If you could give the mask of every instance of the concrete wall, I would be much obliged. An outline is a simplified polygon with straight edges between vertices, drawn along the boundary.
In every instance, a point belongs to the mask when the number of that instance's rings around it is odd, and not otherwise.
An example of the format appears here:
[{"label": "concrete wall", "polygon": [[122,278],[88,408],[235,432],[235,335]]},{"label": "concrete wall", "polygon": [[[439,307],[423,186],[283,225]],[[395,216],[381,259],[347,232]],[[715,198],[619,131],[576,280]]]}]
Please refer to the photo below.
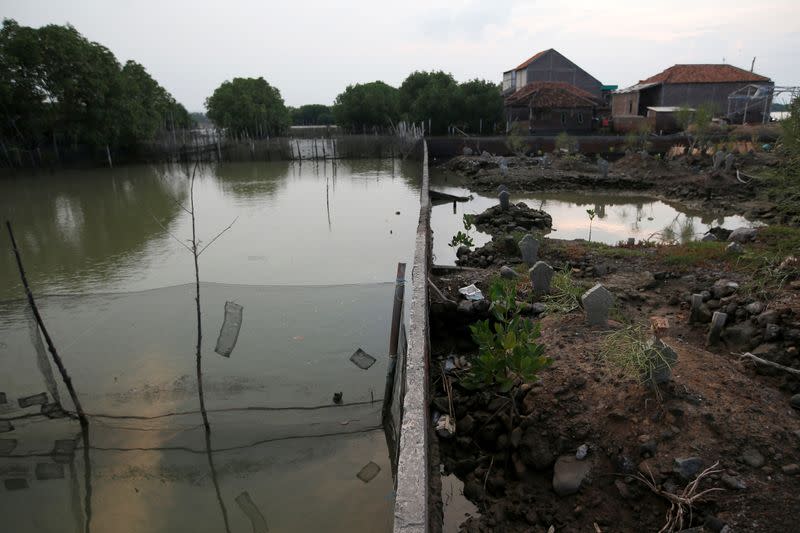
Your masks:
[{"label": "concrete wall", "polygon": [[557,134],[563,131],[579,134],[591,132],[593,112],[591,107],[580,108],[550,109],[532,109],[525,107],[507,108],[507,118],[510,123],[517,123],[526,131],[533,134]]},{"label": "concrete wall", "polygon": [[421,188],[419,223],[417,229],[414,261],[411,278],[411,301],[407,333],[407,354],[403,365],[398,365],[397,375],[402,381],[402,421],[400,427],[399,455],[397,467],[394,524],[394,533],[426,533],[429,528],[429,500],[428,429],[430,415],[428,408],[428,374],[430,349],[429,338],[428,295],[428,275],[431,255],[429,180],[427,144],[423,140],[423,172]]},{"label": "concrete wall", "polygon": [[602,99],[602,83],[555,50],[551,50],[525,69],[525,83],[530,83],[536,81],[560,81],[569,83],[588,92],[600,100]]}]

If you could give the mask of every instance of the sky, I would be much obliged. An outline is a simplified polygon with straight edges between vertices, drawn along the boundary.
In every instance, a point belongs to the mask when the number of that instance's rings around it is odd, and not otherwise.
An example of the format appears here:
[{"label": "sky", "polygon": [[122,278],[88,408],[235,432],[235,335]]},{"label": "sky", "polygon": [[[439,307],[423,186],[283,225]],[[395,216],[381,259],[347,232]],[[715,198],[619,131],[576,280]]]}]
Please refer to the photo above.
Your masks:
[{"label": "sky", "polygon": [[797,0],[746,2],[703,0],[599,1],[477,0],[404,0],[395,2],[350,0],[223,0],[0,0],[0,16],[34,27],[52,23],[73,25],[87,38],[107,46],[122,64],[129,59],[139,62],[190,111],[204,111],[204,101],[223,81],[238,77],[263,77],[280,91],[287,105],[330,104],[347,85],[381,80],[397,87],[413,70],[445,70],[461,81],[477,78],[500,82],[503,74],[542,49],[554,48],[605,84],[628,86],[679,63],[727,63],[748,69],[755,56],[755,72],[771,77],[779,85],[800,85],[800,71],[795,54],[800,48],[800,16],[796,16]]}]

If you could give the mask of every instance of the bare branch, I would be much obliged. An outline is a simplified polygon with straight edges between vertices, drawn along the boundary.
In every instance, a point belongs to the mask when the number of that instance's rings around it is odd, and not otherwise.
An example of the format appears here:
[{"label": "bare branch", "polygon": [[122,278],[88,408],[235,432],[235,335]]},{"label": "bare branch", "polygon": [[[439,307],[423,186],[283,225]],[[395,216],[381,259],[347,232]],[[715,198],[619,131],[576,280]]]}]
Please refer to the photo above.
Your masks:
[{"label": "bare branch", "polygon": [[800,375],[800,369],[797,369],[781,365],[758,357],[749,352],[746,352],[742,354],[738,354],[740,358],[745,358],[750,359],[757,363],[772,367],[790,373],[797,375]]},{"label": "bare branch", "polygon": [[188,251],[193,253],[192,247],[190,247],[167,229],[158,219],[155,215],[151,213],[151,215],[156,223],[170,236],[177,242],[182,246],[188,250]]},{"label": "bare branch", "polygon": [[199,256],[210,246],[222,235],[232,227],[238,219],[238,215],[228,226],[221,231],[207,244],[201,248],[197,254]]}]

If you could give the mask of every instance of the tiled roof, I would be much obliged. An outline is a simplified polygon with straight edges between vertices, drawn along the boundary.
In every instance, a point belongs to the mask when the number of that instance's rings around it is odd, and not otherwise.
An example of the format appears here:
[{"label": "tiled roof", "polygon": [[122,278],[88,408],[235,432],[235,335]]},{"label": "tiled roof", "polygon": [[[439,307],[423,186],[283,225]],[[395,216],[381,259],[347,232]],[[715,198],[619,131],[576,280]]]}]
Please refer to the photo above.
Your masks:
[{"label": "tiled roof", "polygon": [[681,65],[675,65],[651,77],[641,81],[640,84],[653,83],[715,83],[738,82],[770,82],[768,78],[740,68],[725,64],[685,64]]},{"label": "tiled roof", "polygon": [[512,70],[517,70],[525,68],[537,60],[552,49],[548,49],[539,52],[531,57],[527,60]]},{"label": "tiled roof", "polygon": [[591,107],[599,104],[590,93],[568,83],[562,82],[539,81],[530,83],[522,87],[507,98],[505,102],[507,106],[526,105],[532,100],[535,108],[558,108]]}]

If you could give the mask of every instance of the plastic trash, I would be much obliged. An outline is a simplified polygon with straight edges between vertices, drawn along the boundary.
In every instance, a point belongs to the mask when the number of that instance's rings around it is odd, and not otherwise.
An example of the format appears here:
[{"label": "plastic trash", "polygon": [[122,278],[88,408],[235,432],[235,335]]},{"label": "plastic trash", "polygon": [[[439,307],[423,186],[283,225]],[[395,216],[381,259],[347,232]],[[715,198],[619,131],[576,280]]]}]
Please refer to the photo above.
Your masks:
[{"label": "plastic trash", "polygon": [[243,316],[243,307],[233,302],[227,301],[225,304],[225,312],[224,321],[220,331],[215,349],[215,352],[224,357],[230,357],[231,354],[237,342],[242,323]]},{"label": "plastic trash", "polygon": [[379,465],[371,461],[366,465],[358,472],[357,476],[362,482],[368,483],[377,476],[381,469]]},{"label": "plastic trash", "polygon": [[352,362],[361,369],[366,370],[370,368],[376,361],[376,359],[359,348],[351,355],[350,360]]},{"label": "plastic trash", "polygon": [[469,300],[475,301],[479,301],[484,299],[483,295],[480,289],[473,284],[463,287],[459,289],[459,293],[465,296]]}]

